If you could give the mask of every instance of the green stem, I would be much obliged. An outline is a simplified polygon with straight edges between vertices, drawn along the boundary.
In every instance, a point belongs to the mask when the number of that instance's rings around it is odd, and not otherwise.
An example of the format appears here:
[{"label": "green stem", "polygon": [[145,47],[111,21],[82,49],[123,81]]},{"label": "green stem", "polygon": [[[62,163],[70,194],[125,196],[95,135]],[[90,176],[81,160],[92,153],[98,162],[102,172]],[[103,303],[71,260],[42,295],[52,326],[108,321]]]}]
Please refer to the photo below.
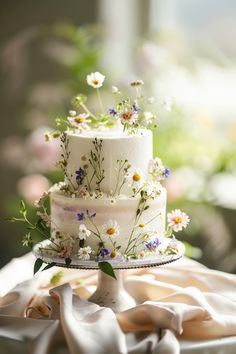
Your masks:
[{"label": "green stem", "polygon": [[80,104],[83,109],[84,109],[87,114],[89,114],[89,116],[90,116],[97,120],[97,118],[94,114],[90,112],[84,103],[82,103]]},{"label": "green stem", "polygon": [[90,230],[92,232],[99,238],[102,243],[103,241],[101,237],[100,233],[96,225],[89,216],[88,218],[90,222],[96,230],[96,234],[94,231]]}]

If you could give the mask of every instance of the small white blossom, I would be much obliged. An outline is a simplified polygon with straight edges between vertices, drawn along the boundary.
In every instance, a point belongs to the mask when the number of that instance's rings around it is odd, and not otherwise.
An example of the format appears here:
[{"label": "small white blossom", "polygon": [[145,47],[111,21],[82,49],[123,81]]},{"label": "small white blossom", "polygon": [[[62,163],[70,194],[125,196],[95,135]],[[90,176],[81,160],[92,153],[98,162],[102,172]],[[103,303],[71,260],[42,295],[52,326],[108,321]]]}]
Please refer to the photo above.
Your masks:
[{"label": "small white blossom", "polygon": [[144,182],[143,176],[141,171],[138,168],[131,173],[126,176],[126,180],[128,181],[129,186],[134,187],[136,189],[141,188]]},{"label": "small white blossom", "polygon": [[90,236],[91,233],[90,230],[88,230],[84,224],[81,224],[79,227],[79,239],[82,240],[86,240],[86,238]]},{"label": "small white blossom", "polygon": [[102,236],[115,238],[116,237],[120,235],[120,228],[117,222],[118,221],[113,220],[109,220],[107,224],[102,225]]},{"label": "small white blossom", "polygon": [[90,255],[92,251],[91,247],[89,246],[81,248],[78,251],[78,258],[82,260],[88,260],[90,259]]},{"label": "small white blossom", "polygon": [[150,197],[154,198],[159,194],[160,194],[163,188],[159,182],[147,182],[144,187],[144,191],[147,193],[148,197]]},{"label": "small white blossom", "polygon": [[49,215],[45,212],[43,212],[37,211],[36,215],[40,217],[45,223],[47,227],[50,227],[51,221],[51,219]]},{"label": "small white blossom", "polygon": [[69,114],[71,117],[75,117],[76,115],[76,111],[75,110],[71,110],[70,109]]},{"label": "small white blossom", "polygon": [[142,114],[144,114],[144,117],[146,124],[151,124],[153,121],[154,117],[153,113],[149,111],[146,111]]},{"label": "small white blossom", "polygon": [[173,210],[170,214],[169,212],[167,216],[168,222],[168,226],[172,228],[175,232],[181,231],[182,229],[186,228],[188,224],[190,221],[190,219],[187,214],[178,209],[175,209],[177,210]]},{"label": "small white blossom", "polygon": [[87,81],[88,85],[92,86],[94,88],[100,88],[103,84],[105,77],[105,76],[98,72],[94,72],[96,73],[92,73],[88,75],[87,76]]}]

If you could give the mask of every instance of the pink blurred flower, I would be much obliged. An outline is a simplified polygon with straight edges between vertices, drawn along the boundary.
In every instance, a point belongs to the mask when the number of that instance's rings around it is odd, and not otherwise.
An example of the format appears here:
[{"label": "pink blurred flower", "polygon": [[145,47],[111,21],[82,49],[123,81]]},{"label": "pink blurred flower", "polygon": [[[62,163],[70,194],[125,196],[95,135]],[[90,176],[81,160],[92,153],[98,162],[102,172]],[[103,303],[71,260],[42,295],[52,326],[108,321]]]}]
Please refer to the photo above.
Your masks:
[{"label": "pink blurred flower", "polygon": [[35,201],[36,200],[37,200],[41,197],[43,193],[49,189],[50,185],[50,184],[47,178],[42,175],[38,174],[31,174],[20,179],[17,184],[17,190],[20,196],[27,202],[33,205]]},{"label": "pink blurred flower", "polygon": [[17,168],[21,167],[23,163],[25,158],[24,145],[24,141],[20,137],[12,135],[13,136],[9,136],[2,141],[1,148],[1,158],[3,159],[4,163],[12,167],[16,167]]}]

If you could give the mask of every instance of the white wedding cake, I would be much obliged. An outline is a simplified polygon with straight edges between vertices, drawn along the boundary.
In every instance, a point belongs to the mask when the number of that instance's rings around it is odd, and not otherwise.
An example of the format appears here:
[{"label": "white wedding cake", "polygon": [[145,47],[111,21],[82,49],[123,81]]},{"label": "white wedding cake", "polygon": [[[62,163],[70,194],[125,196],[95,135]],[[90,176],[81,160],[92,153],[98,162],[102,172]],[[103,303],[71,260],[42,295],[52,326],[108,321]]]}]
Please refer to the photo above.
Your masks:
[{"label": "white wedding cake", "polygon": [[[66,126],[63,130],[45,134],[45,138],[59,137],[61,141],[62,157],[58,163],[64,174],[64,181],[54,185],[49,191],[50,201],[50,213],[47,212],[42,199],[37,205],[44,210],[38,212],[40,222],[50,226],[50,247],[46,247],[49,255],[64,258],[67,265],[74,259],[83,260],[113,260],[124,261],[156,256],[161,253],[165,252],[174,254],[178,252],[174,239],[168,243],[164,242],[169,236],[173,236],[173,231],[179,231],[186,227],[189,221],[189,217],[178,209],[168,215],[167,230],[165,226],[166,214],[166,189],[159,183],[170,175],[170,170],[164,166],[159,158],[153,158],[153,136],[150,128],[156,125],[156,115],[150,111],[144,109],[144,100],[141,90],[143,83],[140,79],[130,84],[135,89],[136,95],[135,99],[125,98],[117,88],[113,86],[112,91],[118,100],[115,106],[106,111],[103,107],[99,91],[105,77],[98,72],[88,75],[87,80],[88,84],[97,90],[98,98],[102,113],[94,114],[87,108],[85,95],[79,95],[73,100],[74,110],[70,111],[66,120],[57,119],[57,126]],[[147,105],[151,103],[150,98]]]}]

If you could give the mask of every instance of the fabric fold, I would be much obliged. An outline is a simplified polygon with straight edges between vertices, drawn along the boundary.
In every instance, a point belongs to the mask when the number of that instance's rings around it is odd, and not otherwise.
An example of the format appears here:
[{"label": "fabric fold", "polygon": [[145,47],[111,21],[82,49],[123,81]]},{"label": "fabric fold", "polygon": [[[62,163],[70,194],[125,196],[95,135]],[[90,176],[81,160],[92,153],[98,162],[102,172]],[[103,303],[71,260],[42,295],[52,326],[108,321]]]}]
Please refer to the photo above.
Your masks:
[{"label": "fabric fold", "polygon": [[[129,294],[135,298],[137,306],[116,314],[109,308],[101,307],[87,300],[94,289],[96,284],[96,271],[74,270],[62,270],[63,276],[58,286],[53,288],[50,281],[51,276],[61,269],[56,269],[44,272],[37,277],[32,278],[29,272],[24,281],[17,285],[17,280],[9,282],[13,285],[0,299],[0,338],[17,343],[25,344],[24,354],[105,354],[157,354],[179,354],[183,348],[184,353],[191,353],[191,342],[196,354],[199,345],[199,353],[209,341],[230,336],[236,336],[236,275],[229,274],[209,269],[194,261],[185,258],[172,264],[156,268],[127,270],[124,274],[124,285]],[[6,281],[8,271],[11,275],[16,272],[15,268],[21,266],[21,272],[29,268],[30,256],[13,262],[0,272],[0,284]],[[233,338],[230,344],[231,353],[236,352],[236,340],[234,349]]]}]

